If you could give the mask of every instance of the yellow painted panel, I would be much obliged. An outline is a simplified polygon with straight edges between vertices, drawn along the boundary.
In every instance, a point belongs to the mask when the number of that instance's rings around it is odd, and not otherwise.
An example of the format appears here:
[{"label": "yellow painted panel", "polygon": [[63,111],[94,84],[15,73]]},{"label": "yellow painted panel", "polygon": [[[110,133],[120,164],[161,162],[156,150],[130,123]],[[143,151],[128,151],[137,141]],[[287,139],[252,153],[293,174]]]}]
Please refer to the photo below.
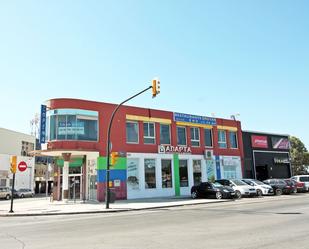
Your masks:
[{"label": "yellow painted panel", "polygon": [[238,130],[237,127],[225,126],[218,125],[217,128],[218,129],[222,130],[237,131]]},{"label": "yellow painted panel", "polygon": [[188,126],[195,127],[199,127],[208,129],[212,129],[214,127],[210,125],[196,124],[197,123],[184,122],[176,122],[177,125]]},{"label": "yellow painted panel", "polygon": [[166,124],[170,124],[173,122],[169,119],[158,118],[142,116],[132,115],[126,115],[126,119],[129,120],[136,121],[153,122],[161,123]]}]

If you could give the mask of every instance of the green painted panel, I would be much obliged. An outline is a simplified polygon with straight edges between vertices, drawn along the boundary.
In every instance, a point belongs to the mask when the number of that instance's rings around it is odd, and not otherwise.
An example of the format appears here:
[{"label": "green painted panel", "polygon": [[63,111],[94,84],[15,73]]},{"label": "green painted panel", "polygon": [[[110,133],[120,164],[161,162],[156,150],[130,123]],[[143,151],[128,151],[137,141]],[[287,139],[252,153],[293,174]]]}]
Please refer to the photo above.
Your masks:
[{"label": "green painted panel", "polygon": [[[122,170],[126,170],[127,166],[127,158],[125,157],[119,157],[115,165],[110,167],[112,169]],[[97,169],[100,170],[106,169],[107,163],[107,158],[105,157],[98,157],[97,165]]]},{"label": "green painted panel", "polygon": [[175,196],[180,196],[180,183],[179,166],[179,158],[178,154],[174,154],[173,157],[174,171],[175,187]]},{"label": "green painted panel", "polygon": [[[69,167],[81,167],[83,163],[83,158],[75,158],[71,160],[69,164]],[[63,167],[64,163],[64,160],[62,159],[57,159],[56,163],[59,167]]]}]

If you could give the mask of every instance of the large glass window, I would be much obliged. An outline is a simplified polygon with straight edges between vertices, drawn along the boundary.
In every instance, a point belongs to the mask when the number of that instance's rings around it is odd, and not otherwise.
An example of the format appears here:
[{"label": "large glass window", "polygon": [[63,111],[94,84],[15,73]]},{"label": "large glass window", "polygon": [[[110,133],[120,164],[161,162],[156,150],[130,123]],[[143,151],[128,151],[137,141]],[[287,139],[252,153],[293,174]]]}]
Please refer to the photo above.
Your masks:
[{"label": "large glass window", "polygon": [[172,188],[172,167],[171,160],[163,159],[162,159],[161,163],[162,181],[162,188]]},{"label": "large glass window", "polygon": [[168,144],[172,143],[170,141],[170,125],[162,124],[160,124],[160,144]]},{"label": "large glass window", "polygon": [[177,144],[180,145],[187,145],[186,138],[186,127],[177,127]]},{"label": "large glass window", "polygon": [[201,183],[201,160],[193,160],[193,173],[194,185],[197,185]]},{"label": "large glass window", "polygon": [[51,140],[75,140],[94,141],[98,141],[98,112],[94,111],[90,111],[78,109],[55,109],[47,112],[47,120],[48,124],[46,125],[47,129],[47,137]]},{"label": "large glass window", "polygon": [[190,129],[191,141],[191,145],[196,147],[200,146],[200,137],[199,128],[197,127],[191,127]]},{"label": "large glass window", "polygon": [[224,130],[218,130],[218,142],[219,148],[227,148],[226,135],[226,131]]},{"label": "large glass window", "polygon": [[213,147],[213,142],[212,133],[212,129],[204,129],[204,133],[205,145],[207,147]]},{"label": "large glass window", "polygon": [[180,183],[180,187],[188,187],[188,165],[187,160],[179,160],[179,169]]},{"label": "large glass window", "polygon": [[144,143],[147,144],[155,144],[155,124],[153,123],[149,123],[147,122],[143,124],[144,136]]},{"label": "large glass window", "polygon": [[229,133],[230,143],[230,147],[235,149],[238,148],[237,135],[237,133],[235,132],[230,131]]},{"label": "large glass window", "polygon": [[145,188],[148,189],[156,188],[156,170],[155,159],[145,159],[144,161],[145,179]]},{"label": "large glass window", "polygon": [[127,143],[138,143],[139,139],[138,140],[139,132],[138,127],[138,123],[136,122],[127,121],[126,124],[126,139]]},{"label": "large glass window", "polygon": [[127,182],[128,190],[138,190],[139,188],[139,160],[137,159],[127,159]]}]

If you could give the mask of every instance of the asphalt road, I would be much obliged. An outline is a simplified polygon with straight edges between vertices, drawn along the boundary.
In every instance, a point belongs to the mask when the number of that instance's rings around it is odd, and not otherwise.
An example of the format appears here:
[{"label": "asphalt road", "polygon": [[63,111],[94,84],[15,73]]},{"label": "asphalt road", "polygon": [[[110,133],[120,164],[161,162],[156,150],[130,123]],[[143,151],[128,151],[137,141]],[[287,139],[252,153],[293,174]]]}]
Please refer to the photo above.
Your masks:
[{"label": "asphalt road", "polygon": [[186,249],[197,248],[236,249],[240,248],[245,249],[264,248],[262,249],[309,248],[309,194],[300,194],[292,196],[269,197],[250,199],[245,199],[235,202],[188,206],[183,207],[109,214],[61,216],[37,217],[0,217],[0,249],[34,249],[57,248],[55,249],[70,248],[97,249],[101,248],[116,249],[148,249],[179,248]]}]

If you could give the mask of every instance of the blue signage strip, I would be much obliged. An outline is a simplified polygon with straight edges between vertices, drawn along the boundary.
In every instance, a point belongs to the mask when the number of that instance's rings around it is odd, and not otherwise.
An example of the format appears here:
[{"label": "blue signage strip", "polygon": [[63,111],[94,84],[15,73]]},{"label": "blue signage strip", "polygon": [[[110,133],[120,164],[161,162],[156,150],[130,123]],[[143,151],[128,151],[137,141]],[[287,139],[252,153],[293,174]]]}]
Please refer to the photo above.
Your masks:
[{"label": "blue signage strip", "polygon": [[46,105],[41,105],[41,109],[40,122],[40,144],[45,143],[46,131]]},{"label": "blue signage strip", "polygon": [[174,113],[174,121],[179,122],[185,122],[197,124],[208,125],[213,125],[213,126],[217,124],[215,118],[200,116],[187,114],[179,113]]}]

